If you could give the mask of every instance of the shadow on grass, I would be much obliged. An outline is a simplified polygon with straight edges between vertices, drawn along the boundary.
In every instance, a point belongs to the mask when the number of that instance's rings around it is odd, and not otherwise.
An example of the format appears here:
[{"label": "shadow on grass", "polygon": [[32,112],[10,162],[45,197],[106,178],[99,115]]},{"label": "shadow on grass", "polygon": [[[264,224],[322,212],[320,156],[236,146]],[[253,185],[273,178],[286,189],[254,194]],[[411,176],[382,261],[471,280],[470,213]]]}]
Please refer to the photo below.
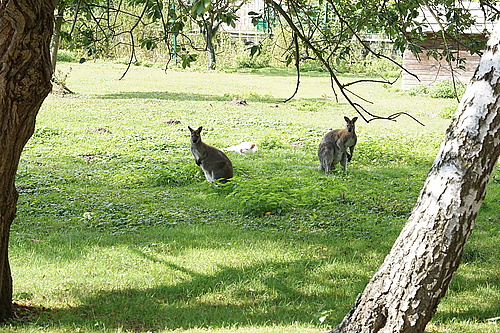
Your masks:
[{"label": "shadow on grass", "polygon": [[[89,323],[99,323],[102,327],[129,330],[148,331],[199,328],[221,328],[226,327],[304,324],[319,324],[318,318],[324,309],[334,309],[338,315],[329,319],[336,322],[347,312],[355,295],[331,295],[327,293],[312,293],[307,291],[307,285],[299,286],[311,278],[308,273],[321,265],[321,261],[300,260],[286,263],[271,261],[243,268],[223,267],[215,274],[200,274],[169,262],[162,262],[173,270],[189,276],[184,282],[173,285],[153,288],[101,291],[91,296],[79,295],[85,305],[63,310],[56,310],[48,322],[38,321],[41,325],[57,322],[63,325],[85,326]],[[347,281],[359,278],[347,273],[335,277]],[[356,289],[361,292],[362,284],[359,284]],[[152,260],[159,259],[144,255]],[[363,276],[363,280],[368,280],[368,276]],[[330,287],[324,285],[325,290]]]},{"label": "shadow on grass", "polygon": [[494,306],[492,305],[488,307],[477,305],[475,308],[464,311],[456,310],[458,311],[438,311],[436,315],[433,319],[433,322],[444,324],[451,323],[459,321],[468,322],[487,322],[487,319],[494,318],[498,317],[498,305]]},{"label": "shadow on grass", "polygon": [[[231,102],[234,96],[228,96],[214,95],[191,93],[168,92],[164,91],[152,91],[150,92],[123,92],[101,95],[96,95],[96,98],[105,99],[145,99],[160,100],[183,101],[210,101]],[[260,102],[277,104],[280,100],[279,99],[263,96],[256,95],[256,96],[247,97],[247,102]]]},{"label": "shadow on grass", "polygon": [[[320,259],[302,259],[286,262],[275,260],[269,260],[240,268],[224,265],[220,265],[215,273],[203,274],[135,248],[134,253],[146,260],[163,265],[182,277],[179,283],[151,287],[93,291],[87,291],[83,288],[75,291],[75,296],[81,300],[82,305],[63,309],[47,309],[36,321],[36,326],[47,327],[104,327],[109,330],[140,331],[181,330],[197,328],[212,328],[278,326],[318,324],[318,331],[323,331],[318,319],[324,310],[330,310],[330,316],[327,322],[331,327],[335,326],[350,309],[357,294],[362,291],[369,277],[356,271],[350,272],[340,269],[330,272],[330,277],[320,281],[310,273],[321,269],[325,262]],[[493,302],[488,302],[489,306],[479,306],[463,311],[454,311],[438,312],[434,321],[444,323],[456,321],[480,321],[495,316],[498,309]],[[472,293],[485,281],[460,277],[460,283],[465,286],[459,293]]]},{"label": "shadow on grass", "polygon": [[[186,281],[175,285],[152,288],[102,291],[90,296],[80,295],[84,305],[51,313],[51,320],[38,320],[37,325],[56,325],[79,327],[85,327],[90,323],[111,329],[137,331],[180,330],[199,328],[212,328],[277,326],[318,324],[318,331],[323,331],[318,319],[324,309],[328,309],[330,314],[327,323],[333,328],[349,310],[357,293],[361,292],[369,276],[362,276],[363,283],[356,283],[355,288],[346,294],[339,295],[328,291],[327,284],[323,293],[309,293],[307,287],[296,285],[312,279],[307,274],[320,266],[320,261],[299,260],[287,263],[272,261],[239,269],[232,267],[221,267],[217,274],[200,274],[172,263],[162,262],[174,270],[190,276]],[[496,315],[497,307],[491,304],[486,307],[478,307],[466,311],[448,312],[440,312],[434,320],[443,323],[458,321],[482,321]],[[337,275],[335,279],[344,280],[351,284],[360,277],[345,272]],[[482,281],[469,281],[470,291],[479,285]],[[159,260],[151,256],[149,260]]]},{"label": "shadow on grass", "polygon": [[[119,287],[102,290],[84,286],[85,282],[77,274],[74,290],[68,291],[81,306],[47,309],[36,320],[36,326],[45,327],[95,328],[96,326],[114,330],[135,331],[181,330],[192,328],[221,328],[250,326],[295,325],[320,325],[319,318],[324,310],[333,310],[327,321],[333,324],[341,320],[351,306],[357,293],[361,291],[369,278],[371,262],[363,259],[363,248],[370,253],[378,250],[367,247],[369,240],[347,240],[324,235],[300,235],[290,232],[255,231],[229,227],[180,227],[170,229],[156,228],[132,234],[99,236],[97,232],[79,231],[54,234],[28,247],[63,268],[65,263],[61,258],[74,261],[83,254],[90,253],[95,246],[99,249],[124,246],[122,253],[129,256],[129,263],[142,263],[147,267],[158,265],[167,276],[149,275],[147,269],[137,268],[141,287],[136,287],[138,282],[131,281],[132,288]],[[193,264],[182,260],[197,259],[189,249],[208,254],[219,250],[245,253],[247,247],[257,247],[256,259],[250,263],[242,257],[236,256],[234,261],[226,260],[222,264],[215,259],[207,268],[192,269]],[[269,257],[261,247],[276,244],[279,250],[273,254],[271,247]],[[108,261],[109,267],[115,267],[115,274],[125,273],[117,270],[112,261]],[[58,253],[57,257],[52,257],[47,247]],[[113,272],[108,276],[109,284],[113,284]],[[156,244],[172,244],[168,248]],[[16,253],[21,255],[22,245]],[[99,243],[89,242],[99,238]]]}]

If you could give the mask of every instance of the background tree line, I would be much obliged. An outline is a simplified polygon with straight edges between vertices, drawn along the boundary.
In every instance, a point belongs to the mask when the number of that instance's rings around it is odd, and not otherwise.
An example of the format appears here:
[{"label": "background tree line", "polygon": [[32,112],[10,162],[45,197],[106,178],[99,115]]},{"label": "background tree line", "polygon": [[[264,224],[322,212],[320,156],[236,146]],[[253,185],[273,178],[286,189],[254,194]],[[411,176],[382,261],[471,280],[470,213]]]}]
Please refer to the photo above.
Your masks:
[{"label": "background tree line", "polygon": [[[234,27],[239,18],[236,14],[237,10],[247,2],[243,1],[185,2],[181,1],[157,2],[126,1],[106,6],[98,1],[89,1],[83,2],[66,0],[58,3],[51,54],[56,57],[58,50],[69,50],[82,61],[94,58],[127,58],[127,62],[136,63],[152,60],[185,67],[190,66],[198,59],[197,64],[212,69],[216,69],[216,61],[220,61],[223,69],[250,67],[257,68],[271,66],[283,67],[293,65],[294,52],[290,43],[292,39],[292,30],[280,20],[279,14],[267,4],[263,3],[263,9],[258,12],[250,11],[248,15],[256,27],[262,25],[267,27],[259,36],[252,40],[231,37],[224,29],[224,25]],[[336,71],[374,74],[381,73],[398,76],[398,68],[396,64],[380,62],[364,48],[362,39],[356,39],[352,35],[347,44],[335,50]],[[309,17],[320,25],[323,36],[338,34],[340,27],[334,11],[325,3],[317,3],[300,16],[305,18]],[[302,70],[326,70],[317,57],[313,55],[307,47],[300,45],[300,59],[303,63]],[[380,42],[369,47],[386,57],[400,60],[401,52],[392,49],[393,43]],[[55,57],[52,62],[55,69]]]}]

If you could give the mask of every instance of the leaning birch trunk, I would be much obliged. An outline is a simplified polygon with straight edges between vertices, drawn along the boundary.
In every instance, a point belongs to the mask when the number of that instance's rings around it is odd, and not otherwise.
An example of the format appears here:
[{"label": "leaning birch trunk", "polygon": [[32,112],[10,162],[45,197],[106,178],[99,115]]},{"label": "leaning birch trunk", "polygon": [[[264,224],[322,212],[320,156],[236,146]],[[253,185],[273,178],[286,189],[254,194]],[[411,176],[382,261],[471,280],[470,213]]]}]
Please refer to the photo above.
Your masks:
[{"label": "leaning birch trunk", "polygon": [[18,195],[14,185],[16,173],[22,150],[34,131],[36,116],[41,105],[51,88],[50,80],[52,75],[49,50],[49,46],[53,24],[53,16],[56,0],[0,0],[0,322],[12,317],[12,284],[11,273],[8,258],[8,244],[11,224],[15,216]]},{"label": "leaning birch trunk", "polygon": [[496,24],[486,50],[460,104],[458,111],[448,130],[444,141],[430,171],[417,203],[408,221],[379,270],[372,278],[362,294],[358,296],[354,306],[338,326],[331,333],[353,332],[358,333],[371,332],[397,333],[422,332],[435,313],[440,300],[445,294],[454,273],[458,267],[464,246],[473,229],[477,213],[484,199],[486,188],[500,153],[500,24]]}]

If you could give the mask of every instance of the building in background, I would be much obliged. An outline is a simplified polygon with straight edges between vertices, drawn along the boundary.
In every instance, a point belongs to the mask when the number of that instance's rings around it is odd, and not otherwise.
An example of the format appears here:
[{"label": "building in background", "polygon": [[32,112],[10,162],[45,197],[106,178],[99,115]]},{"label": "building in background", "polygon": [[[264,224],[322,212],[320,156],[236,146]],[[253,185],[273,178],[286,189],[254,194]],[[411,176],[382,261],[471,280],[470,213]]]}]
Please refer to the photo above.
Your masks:
[{"label": "building in background", "polygon": [[264,0],[255,0],[244,3],[235,14],[240,18],[236,22],[235,28],[227,25],[223,25],[223,30],[227,32],[232,38],[237,38],[247,42],[251,42],[255,43],[259,40],[265,37],[269,33],[267,15],[264,15],[265,19],[259,21],[259,22],[255,27],[252,21],[252,16],[248,14],[252,12],[257,13],[265,13],[265,4]]},{"label": "building in background", "polygon": [[[402,89],[407,90],[419,85],[429,86],[442,81],[450,81],[454,79],[466,84],[470,81],[480,60],[480,55],[472,55],[459,43],[450,41],[448,44],[455,53],[455,57],[465,59],[466,63],[448,63],[444,60],[438,60],[424,52],[415,57],[408,49],[403,53],[403,67],[411,73],[416,75],[418,79],[403,71],[402,80]],[[483,11],[481,10],[479,2],[461,3],[464,8],[469,10],[474,17],[476,17],[477,24],[464,33],[463,40],[474,38],[487,39],[487,33],[492,31],[494,23],[486,22]],[[424,49],[437,49],[441,51],[444,49],[445,42],[441,36],[440,30],[440,26],[432,14],[427,10],[423,10],[418,18],[422,22],[427,22],[427,30],[424,31],[427,36],[423,46]]]}]

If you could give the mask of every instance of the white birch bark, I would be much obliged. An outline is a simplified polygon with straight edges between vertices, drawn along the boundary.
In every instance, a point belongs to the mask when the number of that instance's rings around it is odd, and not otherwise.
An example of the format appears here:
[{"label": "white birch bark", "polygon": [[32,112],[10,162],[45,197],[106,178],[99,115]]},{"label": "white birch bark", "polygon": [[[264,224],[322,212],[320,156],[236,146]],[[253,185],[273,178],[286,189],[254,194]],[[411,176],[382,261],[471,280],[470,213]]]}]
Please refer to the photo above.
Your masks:
[{"label": "white birch bark", "polygon": [[417,203],[408,221],[379,270],[372,278],[363,293],[359,296],[350,312],[332,333],[351,332],[359,333],[370,332],[396,333],[423,332],[426,325],[436,312],[439,301],[445,294],[454,273],[458,267],[464,246],[473,229],[477,213],[484,199],[486,188],[500,152],[500,49],[500,24],[497,23],[486,50],[460,104],[456,115],[451,124],[431,169]]}]

